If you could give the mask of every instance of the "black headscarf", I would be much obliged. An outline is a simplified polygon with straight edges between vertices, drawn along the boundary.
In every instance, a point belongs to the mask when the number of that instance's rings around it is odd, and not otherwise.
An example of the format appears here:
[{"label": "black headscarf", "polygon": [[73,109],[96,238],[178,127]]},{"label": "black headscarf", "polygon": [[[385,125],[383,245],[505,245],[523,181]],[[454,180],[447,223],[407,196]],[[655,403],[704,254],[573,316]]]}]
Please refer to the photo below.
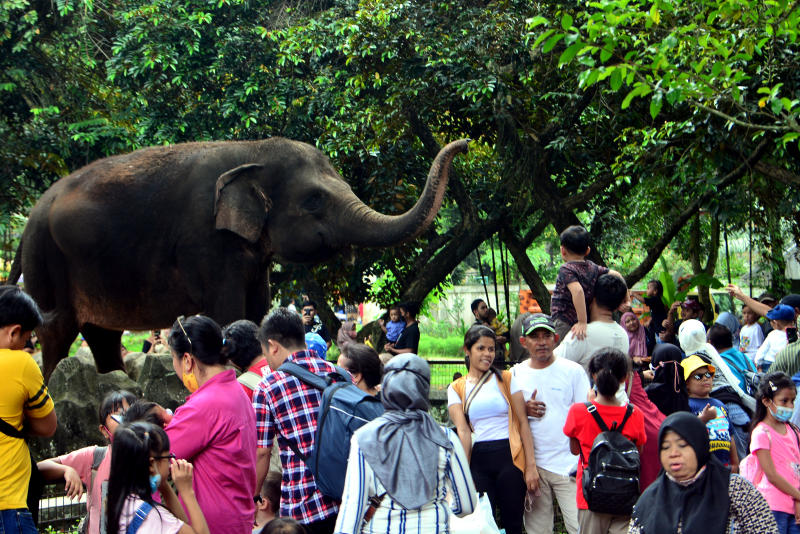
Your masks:
[{"label": "black headscarf", "polygon": [[655,369],[653,381],[645,389],[649,399],[663,414],[668,416],[678,411],[690,411],[684,376],[679,363],[683,357],[679,348],[672,344],[663,343],[657,345],[653,352],[651,364]]},{"label": "black headscarf", "polygon": [[671,415],[662,423],[659,432],[659,445],[662,441],[666,431],[672,430],[683,438],[696,453],[698,464],[698,471],[705,465],[705,471],[691,484],[683,486],[670,480],[662,468],[660,475],[645,491],[638,500],[633,510],[633,518],[640,527],[643,534],[674,534],[681,523],[683,533],[724,534],[726,530],[730,501],[729,492],[730,470],[724,466],[710,452],[708,433],[705,425],[699,418],[688,412],[679,412]]}]

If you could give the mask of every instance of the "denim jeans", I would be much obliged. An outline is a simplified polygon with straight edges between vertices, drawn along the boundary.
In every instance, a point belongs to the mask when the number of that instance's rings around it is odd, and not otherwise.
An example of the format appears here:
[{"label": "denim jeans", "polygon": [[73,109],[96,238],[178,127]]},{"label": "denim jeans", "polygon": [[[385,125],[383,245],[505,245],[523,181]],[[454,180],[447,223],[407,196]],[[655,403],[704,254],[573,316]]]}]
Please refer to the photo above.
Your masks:
[{"label": "denim jeans", "polygon": [[778,527],[778,532],[781,534],[800,534],[800,526],[796,524],[794,515],[778,511],[772,511]]},{"label": "denim jeans", "polygon": [[0,534],[37,534],[37,530],[35,526],[30,512],[26,509],[12,509],[10,510],[4,510],[0,511]]}]

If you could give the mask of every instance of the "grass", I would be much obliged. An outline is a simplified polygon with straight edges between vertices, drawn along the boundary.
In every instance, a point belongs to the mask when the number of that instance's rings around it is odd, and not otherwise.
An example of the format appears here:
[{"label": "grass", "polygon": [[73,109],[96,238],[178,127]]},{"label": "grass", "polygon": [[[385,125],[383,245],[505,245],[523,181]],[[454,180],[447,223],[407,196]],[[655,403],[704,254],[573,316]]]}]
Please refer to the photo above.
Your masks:
[{"label": "grass", "polygon": [[[122,337],[122,344],[126,347],[129,352],[137,352],[141,351],[143,341],[149,337],[150,331],[145,331],[143,332],[126,332]],[[83,341],[83,336],[78,336],[71,346],[68,355],[73,356],[81,346]]]}]

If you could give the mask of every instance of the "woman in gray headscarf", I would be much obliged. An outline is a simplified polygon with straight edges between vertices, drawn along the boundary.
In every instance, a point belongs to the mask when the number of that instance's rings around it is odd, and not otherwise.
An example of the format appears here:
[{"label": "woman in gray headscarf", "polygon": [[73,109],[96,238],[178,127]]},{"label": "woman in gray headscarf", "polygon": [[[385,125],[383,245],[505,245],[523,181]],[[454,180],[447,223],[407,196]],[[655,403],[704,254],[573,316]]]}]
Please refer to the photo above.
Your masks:
[{"label": "woman in gray headscarf", "polygon": [[[386,411],[382,416],[365,425],[355,433],[352,440],[342,501],[335,529],[335,533],[350,534],[369,531],[385,533],[402,532],[448,532],[450,513],[460,516],[472,513],[476,504],[476,493],[465,454],[456,433],[438,425],[429,414],[430,369],[426,361],[413,354],[402,354],[393,358],[386,366],[382,384],[381,399]],[[452,505],[446,501],[447,492],[453,492]]]}]

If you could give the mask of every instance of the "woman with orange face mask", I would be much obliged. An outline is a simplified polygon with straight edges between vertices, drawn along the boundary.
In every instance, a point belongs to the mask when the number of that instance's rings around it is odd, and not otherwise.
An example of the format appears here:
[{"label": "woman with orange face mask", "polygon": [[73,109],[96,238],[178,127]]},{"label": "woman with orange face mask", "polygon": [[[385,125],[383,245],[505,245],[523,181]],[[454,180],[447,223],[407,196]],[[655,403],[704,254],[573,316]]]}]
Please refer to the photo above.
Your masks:
[{"label": "woman with orange face mask", "polygon": [[170,439],[172,452],[180,459],[186,459],[194,465],[194,490],[211,532],[223,534],[247,534],[251,532],[255,510],[253,497],[256,493],[256,440],[255,415],[249,399],[237,381],[234,371],[225,367],[226,357],[222,355],[223,338],[220,326],[208,317],[198,315],[176,320],[168,337],[174,371],[190,393],[183,405],[176,410],[172,419],[165,429]]}]

